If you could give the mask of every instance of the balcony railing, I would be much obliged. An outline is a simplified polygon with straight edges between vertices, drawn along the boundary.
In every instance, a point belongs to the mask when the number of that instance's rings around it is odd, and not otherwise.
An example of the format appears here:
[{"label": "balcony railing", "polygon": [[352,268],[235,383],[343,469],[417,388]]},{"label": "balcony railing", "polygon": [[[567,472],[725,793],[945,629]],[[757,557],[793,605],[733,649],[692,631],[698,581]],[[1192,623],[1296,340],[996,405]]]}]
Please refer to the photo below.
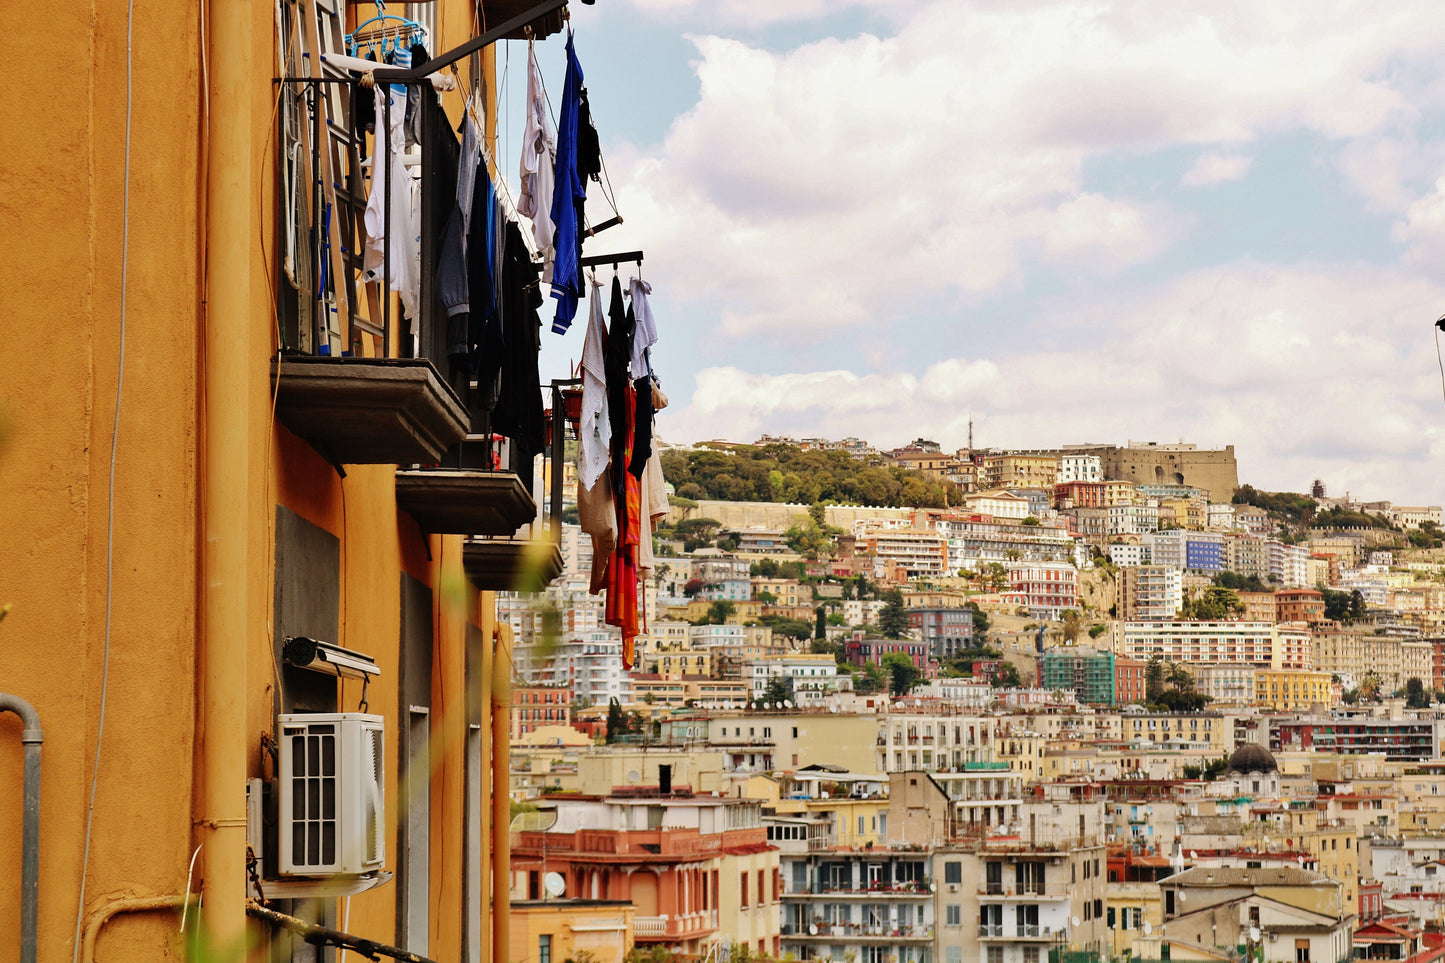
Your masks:
[{"label": "balcony railing", "polygon": [[718,927],[718,910],[712,909],[672,916],[666,915],[635,918],[634,933],[638,940],[656,939],[682,939],[691,938],[715,931]]}]

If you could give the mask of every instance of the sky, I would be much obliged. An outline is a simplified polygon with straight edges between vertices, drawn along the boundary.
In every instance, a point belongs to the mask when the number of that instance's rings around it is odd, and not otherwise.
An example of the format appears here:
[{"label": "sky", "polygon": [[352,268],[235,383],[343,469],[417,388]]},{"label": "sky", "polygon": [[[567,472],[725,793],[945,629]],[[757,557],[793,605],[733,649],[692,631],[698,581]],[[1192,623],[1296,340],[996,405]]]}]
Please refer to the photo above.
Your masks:
[{"label": "sky", "polygon": [[[671,403],[656,424],[665,441],[754,440],[761,434],[865,438],[882,449],[929,437],[949,449],[965,446],[971,420],[977,447],[1011,448],[1149,441],[1235,447],[1242,483],[1297,492],[1322,478],[1329,494],[1415,505],[1445,502],[1445,383],[1433,323],[1445,310],[1445,28],[1437,3],[1258,0],[1162,3],[1138,0],[601,0],[571,5],[572,22],[616,207],[626,223],[588,240],[584,255],[641,249],[660,335],[653,359]],[[505,97],[502,151],[514,176],[525,86],[525,44],[512,41],[499,54]],[[543,378],[564,377],[581,355],[586,305],[568,335],[544,334]],[[552,104],[560,103],[565,63],[563,36],[536,45]],[[612,215],[609,202],[593,184],[587,210],[594,223]]]}]

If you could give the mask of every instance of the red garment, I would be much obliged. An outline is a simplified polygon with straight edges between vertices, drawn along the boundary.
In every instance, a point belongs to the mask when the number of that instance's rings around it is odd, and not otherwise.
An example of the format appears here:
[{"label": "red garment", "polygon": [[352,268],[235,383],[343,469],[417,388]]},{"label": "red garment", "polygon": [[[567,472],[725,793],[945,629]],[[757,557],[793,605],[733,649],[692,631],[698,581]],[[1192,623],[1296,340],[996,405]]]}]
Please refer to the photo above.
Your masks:
[{"label": "red garment", "polygon": [[[641,481],[625,470],[621,472],[624,481],[624,497],[617,501],[618,539],[607,573],[606,623],[621,628],[623,639],[622,661],[625,669],[632,669],[635,659],[635,639],[638,633],[638,587],[637,551],[641,528]],[[625,432],[625,464],[631,457],[635,435],[635,389],[629,384],[627,388],[627,417],[623,426],[613,425],[614,433],[620,428]]]}]

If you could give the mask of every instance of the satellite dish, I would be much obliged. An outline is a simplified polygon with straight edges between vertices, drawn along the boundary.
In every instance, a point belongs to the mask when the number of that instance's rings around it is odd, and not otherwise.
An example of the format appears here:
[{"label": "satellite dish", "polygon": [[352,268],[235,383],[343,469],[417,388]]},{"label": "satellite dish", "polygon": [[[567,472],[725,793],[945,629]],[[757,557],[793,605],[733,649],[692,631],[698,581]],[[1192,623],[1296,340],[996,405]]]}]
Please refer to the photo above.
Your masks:
[{"label": "satellite dish", "polygon": [[1192,860],[1197,860],[1198,856],[1197,855],[1197,851],[1192,851],[1192,849],[1189,853],[1189,858]]},{"label": "satellite dish", "polygon": [[793,701],[785,699],[783,703],[784,707],[789,709],[793,708]]},{"label": "satellite dish", "polygon": [[1259,941],[1261,934],[1260,927],[1251,924],[1248,931],[1248,934],[1251,941],[1255,942]]},{"label": "satellite dish", "polygon": [[1072,916],[1072,925],[1076,927],[1080,925],[1081,921],[1078,916]]},{"label": "satellite dish", "polygon": [[630,784],[637,784],[640,780],[640,773],[635,769],[633,770],[628,770],[626,778]]},{"label": "satellite dish", "polygon": [[818,931],[818,927],[816,923],[810,923],[808,927],[808,931],[810,935],[817,935]]},{"label": "satellite dish", "polygon": [[555,898],[560,897],[565,893],[566,887],[565,879],[560,873],[554,872],[547,872],[544,878],[544,889],[548,896]]},{"label": "satellite dish", "polygon": [[1144,921],[1142,928],[1146,937],[1152,934],[1152,925],[1149,921]]}]

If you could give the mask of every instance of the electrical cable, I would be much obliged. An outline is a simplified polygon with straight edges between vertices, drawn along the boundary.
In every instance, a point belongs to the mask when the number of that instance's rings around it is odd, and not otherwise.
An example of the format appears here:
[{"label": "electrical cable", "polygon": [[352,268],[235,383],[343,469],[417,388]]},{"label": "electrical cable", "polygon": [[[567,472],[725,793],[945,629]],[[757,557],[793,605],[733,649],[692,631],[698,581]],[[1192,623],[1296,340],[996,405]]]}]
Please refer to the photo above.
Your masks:
[{"label": "electrical cable", "polygon": [[[1437,363],[1439,364],[1442,378],[1442,395],[1445,395],[1445,360],[1442,356],[1440,341],[1440,329],[1438,325],[1442,322],[1438,322],[1434,332],[1435,338],[1435,345],[1437,349]],[[1445,321],[1445,317],[1442,317],[1442,321]]]},{"label": "electrical cable", "polygon": [[116,398],[109,461],[106,558],[105,605],[102,672],[96,740],[86,818],[82,863],[73,946],[73,963],[78,963],[81,946],[81,931],[84,915],[95,800],[102,750],[108,690],[113,604],[113,585],[115,473],[123,392],[127,312],[130,173],[132,134],[134,0],[127,0],[126,64],[126,96],[122,207],[122,233]]}]

